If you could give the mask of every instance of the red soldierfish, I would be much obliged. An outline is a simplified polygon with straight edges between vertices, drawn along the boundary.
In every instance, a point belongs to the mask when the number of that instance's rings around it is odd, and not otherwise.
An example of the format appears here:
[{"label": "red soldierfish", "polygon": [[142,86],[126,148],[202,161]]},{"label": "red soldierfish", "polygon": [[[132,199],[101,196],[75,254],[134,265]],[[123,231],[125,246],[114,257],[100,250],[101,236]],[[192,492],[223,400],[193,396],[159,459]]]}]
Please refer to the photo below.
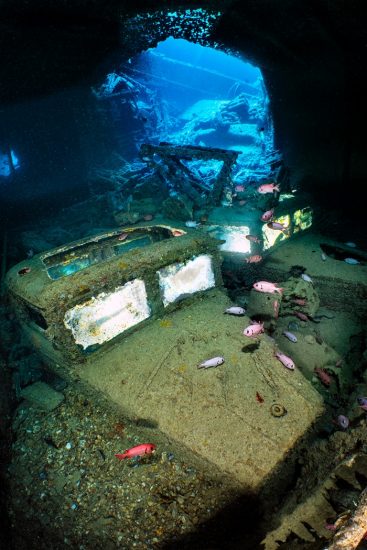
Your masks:
[{"label": "red soldierfish", "polygon": [[31,272],[31,268],[29,267],[23,267],[25,268],[21,268],[18,272],[18,275],[22,276]]},{"label": "red soldierfish", "polygon": [[260,281],[253,284],[253,288],[259,292],[272,293],[277,293],[282,294],[282,293],[284,289],[279,287],[274,283],[265,281]]},{"label": "red soldierfish", "polygon": [[120,454],[115,454],[115,458],[116,457],[120,460],[122,460],[128,458],[133,458],[133,457],[142,455],[147,454],[151,454],[156,449],[156,445],[149,443],[144,443],[146,444],[141,444],[133,447],[124,451],[124,453]]},{"label": "red soldierfish", "polygon": [[264,184],[258,187],[257,191],[261,194],[271,193],[276,192],[274,191],[280,192],[279,185],[277,184],[271,183],[269,184]]},{"label": "red soldierfish", "polygon": [[332,381],[332,377],[329,375],[325,369],[318,367],[317,366],[314,370],[315,373],[323,384],[324,385],[328,387],[329,387]]},{"label": "red soldierfish", "polygon": [[172,229],[171,231],[173,236],[177,237],[182,236],[186,234],[188,234],[184,231],[179,229]]},{"label": "red soldierfish", "polygon": [[303,313],[298,311],[294,311],[294,315],[296,316],[301,320],[307,322],[309,320],[307,315]]},{"label": "red soldierfish", "polygon": [[245,336],[250,337],[255,337],[260,334],[264,332],[263,323],[253,322],[255,323],[246,327],[243,333]]},{"label": "red soldierfish", "polygon": [[305,306],[307,304],[307,300],[305,299],[300,298],[296,298],[291,300],[291,303],[296,304],[300,306]]},{"label": "red soldierfish", "polygon": [[276,352],[275,355],[276,358],[287,368],[291,370],[293,370],[295,369],[295,365],[292,359],[284,354],[280,352]]},{"label": "red soldierfish", "polygon": [[245,190],[245,189],[244,185],[236,185],[234,189],[236,193],[237,192],[244,192]]},{"label": "red soldierfish", "polygon": [[274,208],[263,213],[260,219],[262,220],[260,221],[268,222],[274,215]]},{"label": "red soldierfish", "polygon": [[258,244],[262,243],[261,242],[260,238],[254,235],[249,235],[251,234],[247,235],[246,234],[246,239],[252,242],[254,242]]},{"label": "red soldierfish", "polygon": [[266,225],[271,229],[276,230],[287,231],[287,227],[281,223],[277,222],[270,222]]},{"label": "red soldierfish", "polygon": [[263,259],[264,258],[260,255],[253,255],[245,259],[246,263],[258,263],[262,261]]}]

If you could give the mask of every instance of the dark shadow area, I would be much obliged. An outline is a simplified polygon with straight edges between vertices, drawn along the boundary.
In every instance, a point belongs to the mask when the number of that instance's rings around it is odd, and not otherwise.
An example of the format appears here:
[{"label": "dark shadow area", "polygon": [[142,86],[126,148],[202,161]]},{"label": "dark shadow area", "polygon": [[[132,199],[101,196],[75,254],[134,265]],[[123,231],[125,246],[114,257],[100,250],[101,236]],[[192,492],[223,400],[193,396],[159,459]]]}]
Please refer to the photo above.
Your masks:
[{"label": "dark shadow area", "polygon": [[[4,357],[5,351],[1,348],[0,355],[0,548],[11,548],[12,532],[11,522],[8,513],[8,499],[9,485],[7,475],[7,469],[11,459],[12,432],[11,427],[11,420],[14,404],[12,401],[12,391],[11,372],[7,363],[6,357]],[[0,301],[1,316],[4,312],[3,305],[3,300]]]},{"label": "dark shadow area", "polygon": [[50,4],[37,0],[31,3],[20,0],[15,2],[4,2],[1,17],[0,47],[2,54],[2,61],[0,69],[0,79],[2,83],[0,97],[1,103],[12,103],[27,100],[34,97],[45,96],[83,81],[87,81],[89,76],[96,71],[96,67],[110,54],[118,49],[120,41],[117,9],[117,2],[107,4],[100,2],[87,5],[82,2],[55,4]]},{"label": "dark shadow area", "polygon": [[261,502],[256,497],[248,495],[244,495],[234,500],[231,505],[222,510],[209,520],[201,525],[195,532],[191,533],[186,536],[167,542],[160,547],[165,550],[185,549],[200,550],[220,550],[227,548],[232,550],[248,548],[255,549],[261,547],[260,543],[265,533],[259,528],[262,520]]},{"label": "dark shadow area", "polygon": [[351,247],[348,249],[345,247],[332,246],[324,243],[320,243],[320,247],[325,254],[330,257],[337,260],[352,264],[360,264],[364,265],[367,261],[367,254],[362,254]]}]

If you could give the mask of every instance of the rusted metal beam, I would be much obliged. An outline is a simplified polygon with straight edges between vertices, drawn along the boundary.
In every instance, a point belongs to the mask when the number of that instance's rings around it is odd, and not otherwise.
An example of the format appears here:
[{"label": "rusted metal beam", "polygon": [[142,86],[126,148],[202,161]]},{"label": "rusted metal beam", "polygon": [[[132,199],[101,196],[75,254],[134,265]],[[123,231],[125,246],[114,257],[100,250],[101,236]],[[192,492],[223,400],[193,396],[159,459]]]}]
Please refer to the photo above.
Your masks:
[{"label": "rusted metal beam", "polygon": [[361,493],[357,507],[347,520],[335,534],[330,544],[328,545],[327,550],[352,550],[356,549],[366,534],[367,530],[367,487]]}]

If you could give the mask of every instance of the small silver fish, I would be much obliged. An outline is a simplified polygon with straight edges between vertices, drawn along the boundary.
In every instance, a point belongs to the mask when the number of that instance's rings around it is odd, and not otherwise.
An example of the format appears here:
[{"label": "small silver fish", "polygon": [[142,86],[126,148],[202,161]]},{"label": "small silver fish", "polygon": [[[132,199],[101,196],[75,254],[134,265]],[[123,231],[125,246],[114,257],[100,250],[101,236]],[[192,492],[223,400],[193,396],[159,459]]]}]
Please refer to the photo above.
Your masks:
[{"label": "small silver fish", "polygon": [[357,259],[348,257],[349,258],[345,258],[344,261],[348,264],[352,265],[356,265],[360,263]]},{"label": "small silver fish", "polygon": [[239,306],[232,306],[228,308],[227,308],[224,313],[232,315],[243,316],[246,312],[247,311],[243,308]]},{"label": "small silver fish", "polygon": [[344,415],[339,415],[337,418],[337,424],[343,429],[347,429],[349,426],[349,419]]},{"label": "small silver fish", "polygon": [[356,243],[352,242],[348,242],[344,243],[346,246],[350,247],[355,248],[357,247]]},{"label": "small silver fish", "polygon": [[191,228],[198,228],[201,224],[197,222],[192,220],[189,220],[185,222],[185,226]]},{"label": "small silver fish", "polygon": [[322,261],[326,261],[327,257],[325,253],[323,253],[322,251],[321,256]]},{"label": "small silver fish", "polygon": [[304,273],[301,276],[304,281],[312,283],[313,282],[310,276]]},{"label": "small silver fish", "polygon": [[298,342],[297,341],[297,337],[291,332],[287,331],[283,331],[282,334],[289,340],[294,343]]},{"label": "small silver fish", "polygon": [[219,357],[214,357],[210,359],[204,361],[197,366],[198,369],[202,368],[207,369],[207,368],[216,367],[224,363],[224,357],[218,356]]}]

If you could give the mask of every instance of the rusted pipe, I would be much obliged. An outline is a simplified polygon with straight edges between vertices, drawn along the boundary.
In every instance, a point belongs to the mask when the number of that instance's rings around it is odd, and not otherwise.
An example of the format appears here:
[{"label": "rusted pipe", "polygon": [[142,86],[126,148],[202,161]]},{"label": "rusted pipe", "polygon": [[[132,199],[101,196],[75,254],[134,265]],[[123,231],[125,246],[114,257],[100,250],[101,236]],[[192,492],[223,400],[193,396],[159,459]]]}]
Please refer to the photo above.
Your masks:
[{"label": "rusted pipe", "polygon": [[352,550],[356,549],[367,531],[367,487],[361,493],[357,507],[348,519],[335,534],[331,542],[327,548],[327,550]]}]

